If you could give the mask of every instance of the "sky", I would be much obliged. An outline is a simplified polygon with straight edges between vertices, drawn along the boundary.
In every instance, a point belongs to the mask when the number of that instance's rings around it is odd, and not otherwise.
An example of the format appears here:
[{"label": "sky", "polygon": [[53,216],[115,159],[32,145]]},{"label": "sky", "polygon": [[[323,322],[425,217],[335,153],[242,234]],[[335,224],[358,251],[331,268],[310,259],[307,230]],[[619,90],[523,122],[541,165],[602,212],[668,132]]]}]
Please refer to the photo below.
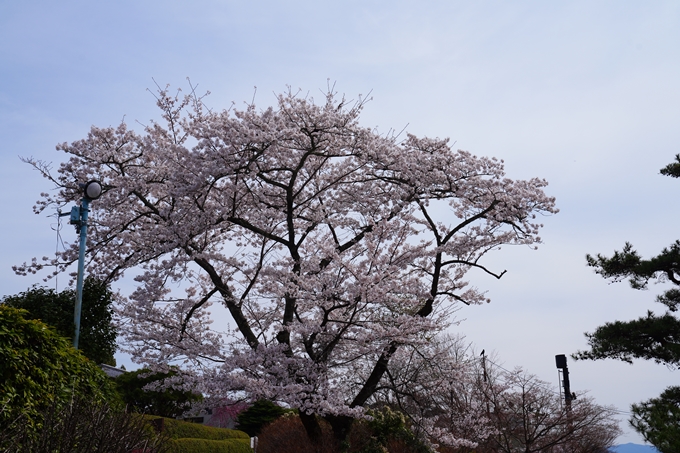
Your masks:
[{"label": "sky", "polygon": [[[542,178],[549,180],[548,194],[556,197],[559,213],[544,219],[543,242],[537,251],[524,247],[506,248],[489,257],[486,265],[509,272],[499,281],[473,273],[473,284],[487,291],[491,304],[462,308],[454,332],[463,334],[480,350],[495,351],[503,368],[521,366],[557,387],[556,354],[571,354],[586,347],[585,333],[608,321],[635,319],[650,310],[663,312],[654,299],[664,288],[661,284],[639,292],[624,283],[609,284],[585,265],[585,254],[611,254],[629,240],[643,256],[651,257],[680,237],[678,226],[679,181],[658,174],[680,149],[680,2],[674,1],[396,1],[234,1],[228,0],[91,2],[63,0],[59,1],[0,1],[0,203],[5,219],[0,224],[0,296],[16,294],[37,283],[54,287],[55,281],[43,282],[44,275],[17,277],[10,266],[53,253],[57,247],[56,218],[32,213],[32,205],[51,185],[19,158],[33,157],[57,165],[65,158],[54,145],[84,138],[91,126],[116,126],[123,119],[137,129],[158,117],[153,96],[157,84],[188,90],[189,83],[211,93],[205,103],[218,110],[253,101],[262,108],[275,104],[275,95],[291,87],[321,98],[329,83],[352,99],[371,93],[360,123],[384,132],[403,129],[418,136],[449,137],[455,148],[503,159],[510,179]],[[616,406],[621,412],[622,442],[644,442],[625,422],[631,403],[655,397],[666,387],[677,383],[678,372],[656,364],[639,361],[631,365],[615,361],[579,362],[568,360],[573,391],[588,392],[598,403]],[[68,225],[60,231],[65,242],[77,239]],[[63,290],[68,280],[64,276],[55,283]],[[131,291],[130,283],[122,283],[121,292]],[[129,357],[119,356],[119,362],[129,364]]]}]

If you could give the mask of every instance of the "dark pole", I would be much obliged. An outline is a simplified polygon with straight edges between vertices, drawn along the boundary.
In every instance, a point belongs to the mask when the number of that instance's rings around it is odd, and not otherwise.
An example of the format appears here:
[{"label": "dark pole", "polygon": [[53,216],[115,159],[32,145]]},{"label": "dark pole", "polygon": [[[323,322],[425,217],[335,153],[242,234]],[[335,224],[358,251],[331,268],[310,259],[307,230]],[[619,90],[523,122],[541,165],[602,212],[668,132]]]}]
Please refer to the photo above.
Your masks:
[{"label": "dark pole", "polygon": [[562,381],[564,390],[566,407],[569,412],[571,408],[571,402],[573,398],[570,388],[569,374],[566,357],[565,355],[555,355],[556,367],[562,370],[563,374],[563,379]]}]

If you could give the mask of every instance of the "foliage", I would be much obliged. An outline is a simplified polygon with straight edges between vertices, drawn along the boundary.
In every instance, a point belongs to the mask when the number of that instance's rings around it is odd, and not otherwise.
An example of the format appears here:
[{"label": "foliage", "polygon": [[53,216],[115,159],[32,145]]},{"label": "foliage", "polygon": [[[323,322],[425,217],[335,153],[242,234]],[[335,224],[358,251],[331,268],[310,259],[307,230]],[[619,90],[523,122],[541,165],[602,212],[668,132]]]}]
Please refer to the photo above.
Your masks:
[{"label": "foliage", "polygon": [[680,366],[680,320],[670,313],[658,315],[648,311],[647,316],[631,321],[621,321],[609,322],[599,327],[592,333],[586,333],[591,350],[587,351],[580,351],[572,356],[577,359],[600,359],[611,358],[620,360],[630,363],[637,358],[651,360],[673,366]]},{"label": "foliage", "polygon": [[316,443],[312,443],[298,415],[294,413],[289,413],[264,426],[258,436],[258,453],[340,453],[341,451],[334,438],[332,430],[329,424],[323,420],[319,421],[322,433],[320,441]]},{"label": "foliage", "polygon": [[657,301],[665,305],[668,311],[660,316],[650,312],[645,316],[633,321],[608,323],[597,328],[595,332],[586,334],[591,349],[587,351],[580,351],[573,355],[577,359],[596,359],[613,358],[632,363],[632,359],[637,358],[652,360],[672,366],[680,365],[680,321],[673,313],[677,311],[680,303],[680,241],[677,241],[657,256],[644,261],[630,244],[626,244],[621,252],[615,252],[611,259],[598,254],[597,257],[587,256],[588,264],[596,268],[596,272],[604,277],[617,281],[627,277],[634,289],[645,289],[651,279],[671,282],[677,286],[666,291],[657,297]]},{"label": "foliage", "polygon": [[388,407],[385,407],[380,410],[374,410],[367,412],[372,418],[368,424],[371,431],[376,442],[374,442],[363,450],[367,453],[371,450],[387,449],[387,446],[391,443],[400,443],[411,452],[416,453],[430,453],[431,449],[424,443],[416,437],[408,425],[406,417],[401,412],[392,410]]},{"label": "foliage", "polygon": [[0,431],[0,452],[5,453],[27,452],[36,453],[161,453],[166,451],[166,438],[156,434],[139,414],[127,413],[120,408],[113,407],[105,403],[94,403],[86,397],[76,396],[65,404],[54,403],[41,412],[41,426],[35,430],[24,413],[10,426]]},{"label": "foliage", "polygon": [[[164,432],[174,439],[185,438],[193,438],[213,440],[242,439],[249,439],[248,434],[240,430],[220,428],[203,425],[170,418],[161,418],[162,422],[160,428]],[[149,420],[154,421],[159,419],[153,417],[147,417]],[[154,422],[157,426],[159,424]]]},{"label": "foliage", "polygon": [[162,418],[147,416],[145,417],[157,430],[170,437],[170,453],[238,453],[250,451],[250,437],[243,431],[212,427],[170,418]]},{"label": "foliage", "polygon": [[[534,246],[540,242],[538,215],[555,213],[554,199],[544,194],[545,179],[513,180],[506,177],[502,161],[451,150],[446,140],[382,135],[357,123],[366,100],[352,103],[330,91],[320,104],[291,92],[279,96],[277,107],[258,112],[252,104],[242,111],[217,111],[204,108],[202,98],[173,96],[163,89],[157,99],[165,124],[151,123],[140,135],[123,124],[115,128],[92,128],[87,138],[57,147],[71,156],[53,176],[47,163],[27,159],[60,189],[39,202],[37,211],[78,201],[80,194],[76,181],[101,180],[105,191],[94,208],[89,247],[90,271],[108,283],[134,267],[139,286],[123,305],[120,314],[130,321],[124,335],[128,350],[151,367],[179,362],[188,370],[196,370],[195,384],[200,392],[227,399],[230,391],[243,391],[254,399],[267,398],[298,408],[311,436],[318,432],[313,415],[327,416],[338,435],[346,434],[351,418],[358,416],[383,381],[391,358],[403,345],[418,344],[447,327],[458,305],[487,302],[484,292],[468,285],[465,274],[473,268],[498,279],[504,274],[483,266],[485,254],[509,244]],[[51,265],[59,272],[78,259],[74,243],[53,260],[14,267],[20,275]],[[211,327],[212,303],[220,303],[234,322]]]},{"label": "foliage", "polygon": [[[649,311],[646,316],[627,322],[618,321],[598,327],[594,333],[585,333],[591,350],[578,352],[572,356],[577,359],[595,359],[613,358],[631,363],[636,358],[651,360],[673,367],[680,366],[680,321],[675,314],[680,306],[680,240],[676,240],[670,247],[664,248],[658,256],[643,260],[630,243],[626,243],[621,252],[616,251],[612,257],[586,255],[588,265],[595,268],[595,272],[608,279],[619,281],[627,278],[633,289],[646,289],[650,280],[669,282],[674,286],[657,297],[657,302],[665,305],[666,311],[663,315],[657,315]],[[675,393],[675,387],[670,387],[659,399],[652,399],[639,405],[633,405],[633,417],[629,422],[644,436],[656,429],[649,427],[648,423],[656,423],[657,415],[652,415],[654,406],[665,404],[663,395],[670,397]],[[663,436],[653,438],[664,443],[666,439],[680,438],[680,424],[676,423],[667,426],[663,431]],[[662,174],[673,177],[680,177],[680,155],[675,155],[676,161],[661,169]],[[662,446],[654,444],[660,451]]]},{"label": "foliage", "polygon": [[672,453],[680,451],[680,411],[680,387],[674,386],[668,388],[658,397],[636,404],[632,405],[632,415],[630,423],[644,438],[648,442],[652,444],[662,453]]},{"label": "foliage", "polygon": [[675,162],[672,162],[662,169],[660,171],[661,174],[677,178],[680,177],[680,154],[675,155]]},{"label": "foliage", "polygon": [[194,438],[179,438],[170,441],[171,446],[170,453],[251,453],[250,443],[250,439],[240,439],[214,440]]},{"label": "foliage", "polygon": [[246,432],[252,437],[258,435],[262,427],[288,412],[287,410],[279,406],[268,400],[262,399],[257,401],[245,410],[239,414],[236,420],[238,429]]},{"label": "foliage", "polygon": [[[86,357],[98,364],[103,363],[115,366],[115,357],[117,331],[112,321],[113,309],[113,295],[107,284],[92,277],[87,277],[84,282],[80,332],[79,348]],[[4,297],[2,303],[15,308],[24,309],[28,311],[27,319],[38,319],[51,326],[61,335],[69,339],[73,338],[75,326],[74,322],[75,290],[69,289],[58,293],[52,289],[35,287],[17,295]]]},{"label": "foliage", "polygon": [[[181,415],[191,408],[192,403],[202,400],[202,395],[185,390],[181,390],[174,387],[162,388],[164,381],[178,376],[177,371],[161,372],[155,373],[148,369],[142,369],[122,374],[115,379],[116,388],[125,404],[132,410],[141,413],[173,418]],[[146,389],[144,387],[157,385],[159,389]]]},{"label": "foliage", "polygon": [[59,408],[75,395],[95,401],[115,401],[115,392],[109,379],[98,366],[87,359],[78,351],[72,348],[68,341],[41,321],[25,319],[26,311],[0,305],[0,407],[3,411],[0,415],[0,430],[17,419],[22,419],[24,423],[37,427],[41,422],[41,413],[51,407]]}]

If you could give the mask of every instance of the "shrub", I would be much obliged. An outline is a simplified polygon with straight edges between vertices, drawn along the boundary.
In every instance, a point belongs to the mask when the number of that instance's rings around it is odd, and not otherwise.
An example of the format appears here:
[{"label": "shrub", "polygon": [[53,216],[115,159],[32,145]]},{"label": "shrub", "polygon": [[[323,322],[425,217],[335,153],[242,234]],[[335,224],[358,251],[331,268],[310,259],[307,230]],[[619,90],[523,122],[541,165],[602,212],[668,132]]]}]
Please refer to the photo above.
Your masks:
[{"label": "shrub", "polygon": [[180,438],[170,440],[170,453],[252,453],[250,446],[250,442],[249,438],[245,439],[238,438],[223,440],[217,440],[193,438]]},{"label": "shrub", "polygon": [[105,403],[94,403],[83,397],[78,397],[64,405],[53,404],[41,413],[41,421],[39,429],[34,429],[26,420],[27,415],[23,414],[5,429],[0,432],[0,453],[28,452],[35,453],[157,453],[166,452],[167,445],[165,436],[156,434],[141,415],[128,413],[117,407],[112,407]]},{"label": "shrub", "polygon": [[418,440],[409,428],[402,414],[385,408],[379,411],[372,411],[373,420],[356,420],[353,424],[346,440],[340,448],[329,424],[325,420],[320,419],[322,434],[319,446],[311,442],[303,425],[298,416],[294,414],[287,414],[262,428],[259,438],[258,453],[337,453],[341,452],[350,453],[428,453],[432,451]]},{"label": "shrub", "polygon": [[67,402],[71,401],[75,394],[94,402],[117,401],[117,395],[110,380],[98,366],[87,359],[70,345],[67,339],[62,337],[41,321],[24,319],[26,311],[13,308],[0,304],[0,409],[0,432],[13,422],[19,419],[32,426],[39,426],[41,422],[41,414],[50,408],[59,410]]},{"label": "shrub", "polygon": [[244,432],[236,430],[212,427],[168,418],[144,416],[147,421],[166,436],[171,437],[169,453],[250,453],[250,437]]},{"label": "shrub", "polygon": [[188,438],[215,440],[246,439],[249,443],[250,436],[246,433],[242,431],[223,428],[219,428],[167,418],[147,417],[146,418],[154,423],[160,431],[162,431],[173,439]]},{"label": "shrub", "polygon": [[259,436],[257,453],[339,453],[340,449],[335,447],[336,443],[330,425],[321,419],[321,426],[322,432],[321,445],[316,446],[311,442],[303,425],[298,415],[291,413],[283,416],[277,419],[273,422],[263,427]]},{"label": "shrub", "polygon": [[415,453],[430,453],[432,450],[417,438],[406,422],[406,418],[401,412],[392,410],[387,406],[378,411],[368,411],[373,418],[368,424],[373,436],[382,447],[392,447],[387,449],[390,453],[399,451]]}]

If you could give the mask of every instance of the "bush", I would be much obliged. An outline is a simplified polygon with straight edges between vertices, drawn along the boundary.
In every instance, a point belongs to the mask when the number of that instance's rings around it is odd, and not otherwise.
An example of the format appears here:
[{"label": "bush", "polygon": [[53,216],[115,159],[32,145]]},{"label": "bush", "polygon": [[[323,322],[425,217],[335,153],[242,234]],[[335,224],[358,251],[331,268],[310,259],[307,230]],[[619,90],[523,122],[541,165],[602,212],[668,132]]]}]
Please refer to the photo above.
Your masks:
[{"label": "bush", "polygon": [[181,438],[170,440],[170,453],[252,453],[250,446],[250,439],[241,439],[241,438],[222,440],[216,440],[192,438]]},{"label": "bush", "polygon": [[127,413],[120,408],[112,407],[105,403],[93,403],[85,398],[77,398],[60,407],[56,403],[41,413],[41,423],[39,429],[34,429],[25,419],[26,413],[8,427],[0,432],[0,453],[28,452],[35,453],[126,453],[133,452],[156,453],[167,452],[165,436],[156,434],[141,415]]},{"label": "bush", "polygon": [[400,451],[416,453],[430,453],[432,450],[417,438],[406,422],[406,418],[401,412],[392,410],[388,407],[385,407],[378,411],[368,411],[373,418],[368,424],[373,436],[380,446],[387,447],[387,451],[392,452]]},{"label": "bush", "polygon": [[341,451],[348,453],[428,453],[432,451],[418,440],[409,428],[402,414],[385,408],[379,411],[372,411],[373,420],[355,420],[343,447],[338,446],[329,423],[322,419],[319,420],[321,427],[322,434],[319,446],[311,442],[303,425],[298,415],[292,414],[287,414],[264,427],[259,436],[258,453],[337,453]]},{"label": "bush", "polygon": [[0,304],[0,409],[0,431],[4,430],[13,422],[19,419],[33,427],[41,425],[41,414],[50,409],[59,409],[77,395],[94,402],[112,402],[117,400],[117,395],[110,380],[98,366],[87,359],[70,345],[67,339],[62,337],[41,321],[24,319],[25,311]]},{"label": "bush", "polygon": [[320,420],[322,432],[321,444],[319,447],[312,444],[302,423],[298,415],[293,413],[289,413],[277,419],[273,422],[263,427],[259,436],[257,453],[339,453],[340,449],[335,447],[336,443],[330,425],[324,420]]},{"label": "bush", "polygon": [[167,418],[145,417],[149,420],[161,431],[165,433],[173,439],[188,438],[215,440],[246,439],[249,443],[250,436],[246,433],[242,431],[223,428],[219,428]]},{"label": "bush", "polygon": [[169,453],[250,453],[250,436],[242,431],[213,427],[167,418],[145,416],[146,420],[166,436],[171,437]]}]

